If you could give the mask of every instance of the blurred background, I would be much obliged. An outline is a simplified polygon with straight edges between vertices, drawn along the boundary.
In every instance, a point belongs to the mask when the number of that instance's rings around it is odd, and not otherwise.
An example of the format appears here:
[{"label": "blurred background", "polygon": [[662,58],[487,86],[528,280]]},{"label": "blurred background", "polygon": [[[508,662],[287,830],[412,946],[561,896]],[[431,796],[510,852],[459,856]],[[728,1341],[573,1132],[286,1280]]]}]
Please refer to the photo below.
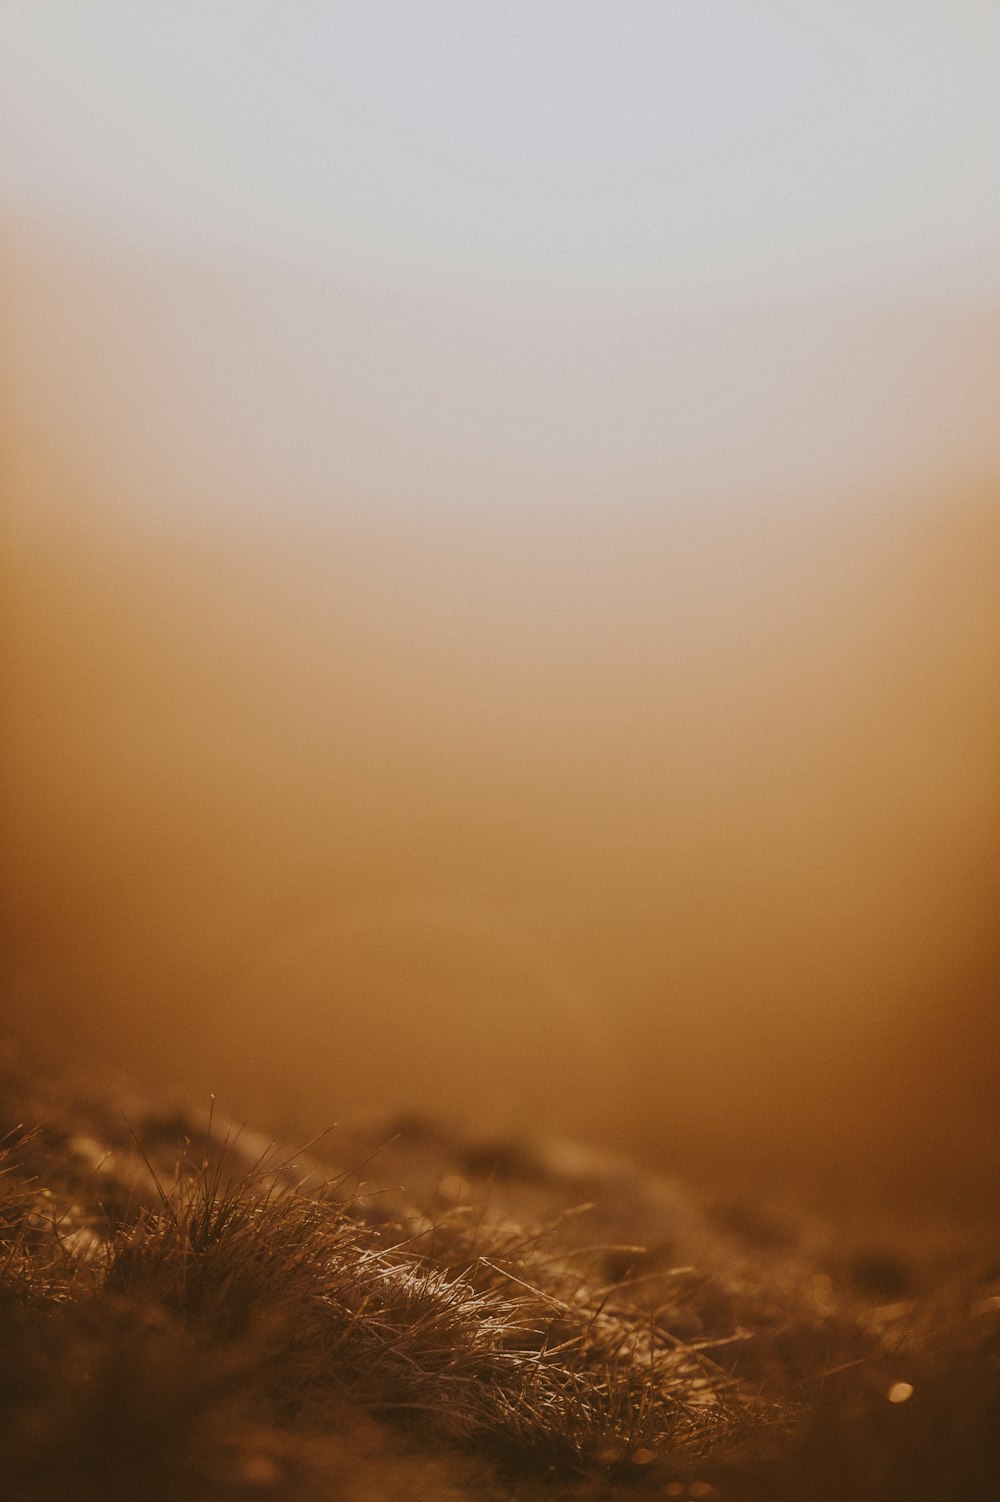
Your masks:
[{"label": "blurred background", "polygon": [[298,1134],[356,1112],[401,1107],[571,1131],[677,1167],[980,1185],[1000,1167],[1000,758],[1000,194],[1000,16],[980,0],[677,4],[588,0],[124,3],[6,0],[0,169],[2,308],[3,1031],[53,1060],[130,1073]]}]

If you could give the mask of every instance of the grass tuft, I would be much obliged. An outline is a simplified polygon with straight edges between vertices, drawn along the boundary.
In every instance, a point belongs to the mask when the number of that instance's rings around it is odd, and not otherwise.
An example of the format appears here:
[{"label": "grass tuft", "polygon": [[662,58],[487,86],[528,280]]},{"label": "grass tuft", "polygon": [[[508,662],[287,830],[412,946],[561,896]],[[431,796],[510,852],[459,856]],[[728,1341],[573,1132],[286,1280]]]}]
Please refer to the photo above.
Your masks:
[{"label": "grass tuft", "polygon": [[[662,1496],[793,1502],[863,1496],[873,1502],[996,1502],[1000,1455],[1000,1271],[952,1239],[872,1246],[810,1220],[706,1202],[620,1163],[543,1144],[502,1154],[447,1140],[424,1124],[402,1128],[385,1149],[380,1166],[410,1180],[410,1193],[377,1194],[358,1180],[372,1144],[355,1142],[354,1169],[320,1183],[244,1133],[147,1110],[125,1123],[105,1106],[53,1098],[32,1131],[14,1130],[0,1143],[0,1494],[28,1502],[144,1497],[151,1502],[265,1497],[372,1502],[395,1495],[431,1499]],[[26,1101],[25,1082],[8,1079],[0,1097],[7,1118]],[[41,1103],[37,1080],[25,1103]]]}]

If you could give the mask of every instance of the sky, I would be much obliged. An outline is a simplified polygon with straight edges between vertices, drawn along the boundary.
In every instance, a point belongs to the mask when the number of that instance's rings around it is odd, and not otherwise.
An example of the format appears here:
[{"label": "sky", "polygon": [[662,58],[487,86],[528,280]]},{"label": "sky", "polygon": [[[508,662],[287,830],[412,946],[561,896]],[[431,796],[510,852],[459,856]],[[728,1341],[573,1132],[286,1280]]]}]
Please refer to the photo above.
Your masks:
[{"label": "sky", "polygon": [[663,1155],[711,1137],[724,1159],[735,1136],[803,1155],[848,1121],[873,1162],[914,1133],[946,1159],[996,1115],[997,575],[1000,457],[1000,11],[991,0],[460,3],[0,0],[0,254],[5,688],[2,915],[12,936],[3,1014],[69,1054],[255,1104],[325,1127],[330,1058],[345,1058],[352,1103],[407,1099],[420,1058],[424,1103],[471,1111],[497,1085],[579,1130],[604,1130]]},{"label": "sky", "polygon": [[401,277],[537,284],[592,295],[682,300],[838,288],[886,292],[903,285],[944,296],[976,292],[991,275],[1000,226],[995,164],[1000,154],[1000,17],[978,0],[830,5],[814,3],[613,4],[600,0],[465,3],[183,3],[8,2],[4,6],[4,91],[7,138],[1,181],[8,212],[53,212],[178,249],[241,252]]},{"label": "sky", "polygon": [[109,492],[131,482],[148,518],[344,512],[577,514],[628,505],[641,511],[796,497],[803,504],[940,482],[994,465],[1000,193],[1000,16],[981,3],[757,4],[458,3],[120,4],[35,0],[3,6],[1,213],[8,248],[9,352],[16,387],[77,418],[99,475],[121,460]]}]

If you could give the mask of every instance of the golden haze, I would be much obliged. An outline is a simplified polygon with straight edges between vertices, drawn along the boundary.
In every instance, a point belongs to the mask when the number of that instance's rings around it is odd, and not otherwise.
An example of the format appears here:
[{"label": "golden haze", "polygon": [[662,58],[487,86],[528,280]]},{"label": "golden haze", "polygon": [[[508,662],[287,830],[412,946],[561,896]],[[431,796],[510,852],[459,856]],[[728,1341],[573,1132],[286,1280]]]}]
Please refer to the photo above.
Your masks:
[{"label": "golden haze", "polygon": [[[86,339],[73,349],[42,328],[30,359],[9,373],[4,659],[5,1029],[61,1057],[136,1071],[154,1084],[208,1093],[291,1132],[318,1129],[353,1109],[406,1103],[446,1113],[512,1114],[626,1145],[662,1162],[906,1169],[942,1177],[995,1163],[1000,1046],[997,1039],[1000,667],[998,490],[990,474],[828,498],[642,507],[387,513],[329,489],[324,507],[214,510],[200,490],[222,482],[193,450],[177,458],[179,503],[132,493],[144,476],[141,392],[131,428],[95,432],[86,391]],[[72,325],[71,287],[51,317],[54,331]]]}]

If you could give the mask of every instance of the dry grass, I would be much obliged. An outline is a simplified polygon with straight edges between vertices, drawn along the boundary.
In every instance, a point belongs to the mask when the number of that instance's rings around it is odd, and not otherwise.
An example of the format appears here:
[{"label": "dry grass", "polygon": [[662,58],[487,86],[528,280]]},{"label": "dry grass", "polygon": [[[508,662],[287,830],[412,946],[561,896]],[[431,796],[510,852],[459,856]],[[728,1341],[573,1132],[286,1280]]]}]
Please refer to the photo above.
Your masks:
[{"label": "dry grass", "polygon": [[[0,1183],[0,1494],[28,1502],[115,1498],[186,1499],[440,1499],[646,1496],[829,1502],[997,1502],[1000,1485],[1000,1260],[988,1237],[872,1235],[750,1205],[705,1202],[617,1162],[544,1144],[484,1143],[404,1122],[377,1162],[389,1185],[407,1180],[407,1193],[373,1194],[354,1170],[323,1182],[227,1130],[139,1110],[127,1125],[106,1103],[46,1090],[32,1076],[8,1071],[0,1097],[7,1126],[28,1125],[3,1141]],[[350,1166],[366,1156],[361,1139],[338,1144]]]}]

